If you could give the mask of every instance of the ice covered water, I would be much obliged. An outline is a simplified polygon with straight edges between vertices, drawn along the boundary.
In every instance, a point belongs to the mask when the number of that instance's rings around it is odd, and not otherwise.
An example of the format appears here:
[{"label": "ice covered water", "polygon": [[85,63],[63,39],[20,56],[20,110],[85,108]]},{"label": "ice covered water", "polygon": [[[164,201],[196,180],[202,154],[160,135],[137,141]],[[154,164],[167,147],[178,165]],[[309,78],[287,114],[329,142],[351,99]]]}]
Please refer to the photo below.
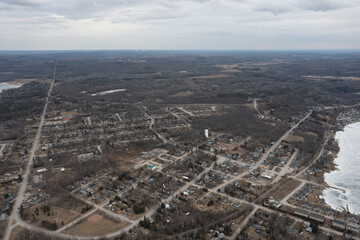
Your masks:
[{"label": "ice covered water", "polygon": [[13,88],[17,88],[20,86],[16,85],[12,85],[5,83],[0,83],[0,93],[4,90]]},{"label": "ice covered water", "polygon": [[334,162],[338,165],[338,169],[332,172],[325,174],[325,181],[331,186],[337,187],[346,190],[346,194],[339,190],[329,189],[324,190],[324,199],[327,204],[333,208],[341,210],[346,209],[347,205],[351,213],[360,214],[360,138],[360,123],[355,123],[345,127],[343,131],[337,132],[335,137],[338,142],[340,149],[337,157]]}]

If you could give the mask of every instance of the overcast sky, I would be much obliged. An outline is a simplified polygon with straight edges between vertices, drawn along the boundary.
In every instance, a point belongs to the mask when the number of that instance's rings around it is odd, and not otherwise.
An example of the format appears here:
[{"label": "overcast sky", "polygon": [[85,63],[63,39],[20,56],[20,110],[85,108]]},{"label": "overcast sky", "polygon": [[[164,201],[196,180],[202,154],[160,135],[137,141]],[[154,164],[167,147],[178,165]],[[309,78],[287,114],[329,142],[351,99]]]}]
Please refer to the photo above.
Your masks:
[{"label": "overcast sky", "polygon": [[101,49],[244,49],[267,49],[271,50],[308,49],[360,49],[360,0],[0,0],[0,50],[52,50]]}]

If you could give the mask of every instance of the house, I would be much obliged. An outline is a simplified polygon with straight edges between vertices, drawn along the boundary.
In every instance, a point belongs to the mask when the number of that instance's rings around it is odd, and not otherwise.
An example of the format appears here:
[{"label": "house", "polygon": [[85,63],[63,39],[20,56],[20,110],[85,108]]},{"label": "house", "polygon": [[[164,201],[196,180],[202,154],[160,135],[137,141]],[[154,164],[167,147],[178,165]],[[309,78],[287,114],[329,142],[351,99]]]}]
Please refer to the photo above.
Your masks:
[{"label": "house", "polygon": [[184,175],[182,178],[187,181],[190,181],[190,178],[189,177]]},{"label": "house", "polygon": [[47,169],[45,168],[41,168],[43,169],[39,169],[38,168],[37,173],[42,173],[47,171]]},{"label": "house", "polygon": [[270,180],[272,179],[272,177],[268,175],[262,175],[261,177],[265,179]]},{"label": "house", "polygon": [[279,202],[275,201],[274,203],[273,201],[273,207],[277,209],[281,207],[283,205]]},{"label": "house", "polygon": [[264,164],[260,164],[259,167],[265,169],[269,169],[269,165]]},{"label": "house", "polygon": [[79,193],[83,195],[84,197],[88,197],[89,193],[88,192],[84,190],[80,190]]},{"label": "house", "polygon": [[30,206],[29,203],[25,203],[27,202],[21,204],[21,206],[25,209],[29,207]]}]

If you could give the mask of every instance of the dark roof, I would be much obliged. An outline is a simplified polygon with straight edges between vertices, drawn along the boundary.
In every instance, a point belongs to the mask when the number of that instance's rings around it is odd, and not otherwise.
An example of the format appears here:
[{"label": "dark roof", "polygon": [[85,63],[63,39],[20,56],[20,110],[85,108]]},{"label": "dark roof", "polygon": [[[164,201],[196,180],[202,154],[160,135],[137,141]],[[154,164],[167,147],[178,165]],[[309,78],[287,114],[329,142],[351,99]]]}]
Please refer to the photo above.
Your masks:
[{"label": "dark roof", "polygon": [[340,225],[344,225],[345,227],[346,223],[346,222],[340,220],[334,219],[333,218],[332,223],[333,225],[334,223]]},{"label": "dark roof", "polygon": [[298,208],[294,210],[294,213],[296,214],[300,213],[299,214],[305,215],[309,215],[309,212],[305,210]]},{"label": "dark roof", "polygon": [[322,215],[310,212],[309,215],[310,218],[318,219],[324,221],[325,219],[326,218]]}]

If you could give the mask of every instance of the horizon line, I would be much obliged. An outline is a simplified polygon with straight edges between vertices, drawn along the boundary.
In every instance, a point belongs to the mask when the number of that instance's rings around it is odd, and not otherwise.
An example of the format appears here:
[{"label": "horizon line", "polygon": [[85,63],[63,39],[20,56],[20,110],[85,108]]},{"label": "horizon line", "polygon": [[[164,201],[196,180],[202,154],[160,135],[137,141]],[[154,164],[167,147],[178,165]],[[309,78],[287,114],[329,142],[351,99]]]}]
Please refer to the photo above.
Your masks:
[{"label": "horizon line", "polygon": [[0,52],[85,52],[108,51],[136,51],[140,52],[155,51],[206,51],[222,51],[226,52],[235,51],[257,51],[280,52],[288,52],[311,51],[326,51],[330,52],[347,51],[360,51],[360,48],[350,49],[315,49],[143,49],[139,48],[141,49],[29,49],[25,50],[21,49],[16,49],[4,50],[0,49]]}]

